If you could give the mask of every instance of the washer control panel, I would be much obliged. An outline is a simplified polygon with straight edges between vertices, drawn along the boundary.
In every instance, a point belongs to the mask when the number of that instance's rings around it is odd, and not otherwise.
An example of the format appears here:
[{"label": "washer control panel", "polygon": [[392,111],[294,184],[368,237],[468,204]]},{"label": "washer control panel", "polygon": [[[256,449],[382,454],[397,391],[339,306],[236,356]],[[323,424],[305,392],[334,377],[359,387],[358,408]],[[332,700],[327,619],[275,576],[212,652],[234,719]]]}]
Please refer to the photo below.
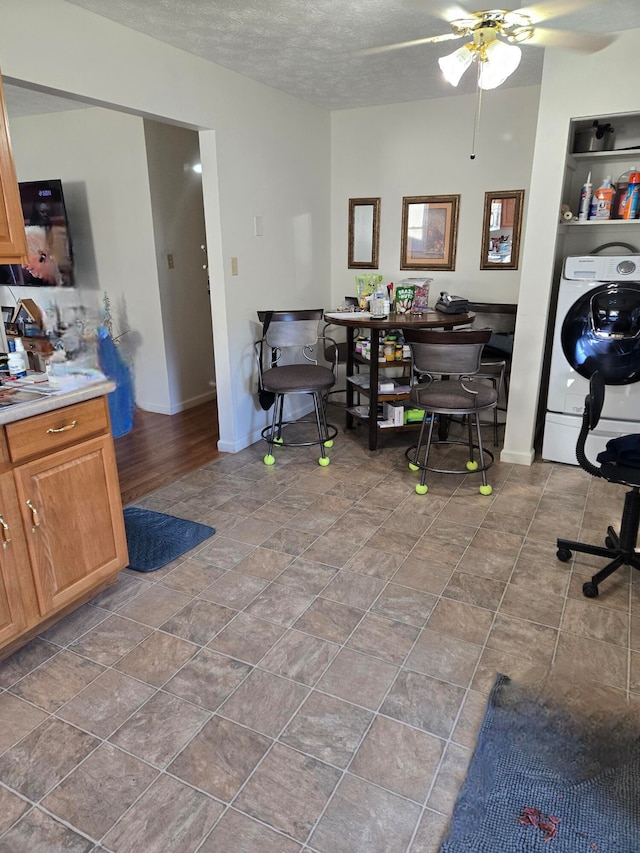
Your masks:
[{"label": "washer control panel", "polygon": [[640,255],[620,255],[604,256],[588,255],[586,256],[573,256],[565,258],[564,267],[564,278],[570,280],[616,281],[640,278]]}]

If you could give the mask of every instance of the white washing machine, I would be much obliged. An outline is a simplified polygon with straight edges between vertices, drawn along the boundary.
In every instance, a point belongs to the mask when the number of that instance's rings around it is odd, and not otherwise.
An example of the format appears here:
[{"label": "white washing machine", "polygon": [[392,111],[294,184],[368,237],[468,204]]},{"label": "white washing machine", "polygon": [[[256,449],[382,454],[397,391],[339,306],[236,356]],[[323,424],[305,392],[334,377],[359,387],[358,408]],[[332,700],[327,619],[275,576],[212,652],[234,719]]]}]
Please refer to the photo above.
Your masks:
[{"label": "white washing machine", "polygon": [[604,375],[606,386],[605,403],[598,427],[589,436],[586,447],[588,456],[593,459],[610,438],[640,431],[640,283],[640,254],[618,256],[574,256],[565,259],[559,291],[553,342],[542,453],[543,459],[577,465],[575,450],[591,374],[597,370]]}]

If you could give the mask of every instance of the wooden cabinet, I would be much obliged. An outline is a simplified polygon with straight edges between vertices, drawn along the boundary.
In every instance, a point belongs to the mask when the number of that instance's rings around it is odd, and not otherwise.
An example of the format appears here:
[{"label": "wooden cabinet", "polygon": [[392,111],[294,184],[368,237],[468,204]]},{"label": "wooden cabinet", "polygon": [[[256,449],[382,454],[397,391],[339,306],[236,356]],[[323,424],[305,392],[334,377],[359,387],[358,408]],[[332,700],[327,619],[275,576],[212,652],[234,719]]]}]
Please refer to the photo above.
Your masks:
[{"label": "wooden cabinet", "polygon": [[0,645],[4,645],[12,641],[26,628],[27,622],[26,610],[20,575],[21,569],[28,559],[12,473],[7,473],[0,476]]},{"label": "wooden cabinet", "polygon": [[27,252],[25,230],[16,174],[10,142],[9,131],[1,79],[0,77],[0,263],[19,263],[26,260]]},{"label": "wooden cabinet", "polygon": [[128,561],[122,509],[113,442],[110,432],[106,397],[101,397],[4,426],[2,447],[5,472],[0,475],[0,512],[8,527],[0,526],[0,649],[3,656],[60,616],[87,599],[114,579]]},{"label": "wooden cabinet", "polygon": [[516,198],[504,198],[501,202],[501,214],[500,227],[504,228],[509,227],[513,227],[515,218],[516,202]]}]

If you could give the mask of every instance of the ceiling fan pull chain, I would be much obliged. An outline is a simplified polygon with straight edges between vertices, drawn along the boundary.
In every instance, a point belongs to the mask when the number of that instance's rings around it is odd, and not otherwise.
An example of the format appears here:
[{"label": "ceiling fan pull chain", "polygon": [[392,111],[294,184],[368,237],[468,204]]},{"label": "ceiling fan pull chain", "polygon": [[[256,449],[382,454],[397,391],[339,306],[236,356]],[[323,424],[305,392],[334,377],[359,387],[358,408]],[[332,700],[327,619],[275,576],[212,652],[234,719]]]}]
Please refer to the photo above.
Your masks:
[{"label": "ceiling fan pull chain", "polygon": [[470,156],[470,160],[475,160],[476,155],[475,150],[476,134],[479,127],[481,111],[482,91],[479,85],[481,66],[480,59],[477,64],[477,75],[476,96],[477,104],[474,119],[472,142],[472,150]]}]

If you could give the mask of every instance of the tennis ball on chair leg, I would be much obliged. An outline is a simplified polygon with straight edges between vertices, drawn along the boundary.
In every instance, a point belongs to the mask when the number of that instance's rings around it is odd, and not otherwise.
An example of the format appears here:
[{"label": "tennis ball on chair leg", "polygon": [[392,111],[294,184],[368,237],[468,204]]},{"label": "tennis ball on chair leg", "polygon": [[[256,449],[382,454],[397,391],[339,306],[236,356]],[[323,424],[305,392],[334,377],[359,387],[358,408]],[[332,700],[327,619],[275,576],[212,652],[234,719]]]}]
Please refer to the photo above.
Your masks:
[{"label": "tennis ball on chair leg", "polygon": [[270,454],[266,454],[263,459],[264,464],[268,466],[271,466],[275,464],[275,458],[274,456]]}]

